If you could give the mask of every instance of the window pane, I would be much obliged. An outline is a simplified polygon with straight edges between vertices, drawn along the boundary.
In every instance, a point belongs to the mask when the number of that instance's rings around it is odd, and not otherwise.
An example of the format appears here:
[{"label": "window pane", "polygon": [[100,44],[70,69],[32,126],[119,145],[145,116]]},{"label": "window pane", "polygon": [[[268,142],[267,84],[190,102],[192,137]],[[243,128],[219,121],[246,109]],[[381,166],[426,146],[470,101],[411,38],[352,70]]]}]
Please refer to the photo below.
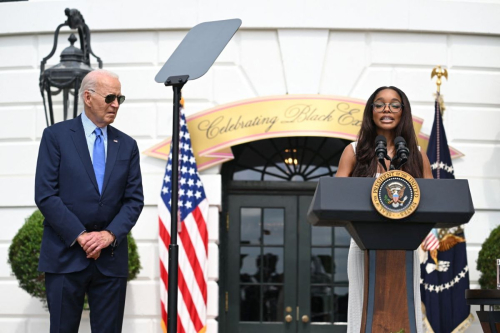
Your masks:
[{"label": "window pane", "polygon": [[311,286],[311,322],[332,322],[332,288],[328,286]]},{"label": "window pane", "polygon": [[348,278],[347,275],[347,263],[348,249],[346,248],[335,248],[335,274],[334,278],[336,283],[343,282],[347,283]]},{"label": "window pane", "polygon": [[261,208],[241,208],[241,219],[240,238],[242,244],[252,244],[259,245],[261,242]]},{"label": "window pane", "polygon": [[264,221],[264,231],[263,229],[264,237],[264,244],[269,245],[283,245],[284,227],[284,209],[280,208],[265,208],[263,213]]},{"label": "window pane", "polygon": [[273,166],[269,166],[271,167],[266,168],[263,180],[266,181],[286,181],[289,179],[286,179],[287,175],[285,174],[279,169]]},{"label": "window pane", "polygon": [[240,321],[260,321],[260,285],[250,285],[248,286],[241,286],[240,299]]},{"label": "window pane", "polygon": [[276,248],[272,248],[266,247],[263,251],[264,255],[263,256],[262,268],[263,272],[263,281],[268,283],[272,282],[277,283],[283,283],[284,263],[284,250],[280,247]]},{"label": "window pane", "polygon": [[259,268],[260,260],[260,247],[240,247],[240,282],[245,283],[257,283],[261,281]]},{"label": "window pane", "polygon": [[234,157],[234,161],[228,163],[233,166],[232,180],[249,180],[254,181],[258,180],[275,181],[312,181],[317,182],[320,176],[335,176],[340,157],[345,147],[350,141],[333,138],[315,137],[290,138],[282,138],[266,139],[233,146],[232,150]]},{"label": "window pane", "polygon": [[255,171],[250,169],[247,169],[243,170],[234,172],[233,177],[234,180],[243,180],[260,181],[262,176],[261,172]]},{"label": "window pane", "polygon": [[283,286],[277,285],[273,285],[271,286],[263,286],[263,321],[268,322],[282,322],[283,318],[284,304]]},{"label": "window pane", "polygon": [[335,322],[347,322],[347,315],[348,293],[348,288],[346,287],[339,287],[334,289],[335,293],[334,298]]},{"label": "window pane", "polygon": [[332,244],[332,227],[315,227],[311,226],[312,241],[311,245],[316,246],[331,246]]},{"label": "window pane", "polygon": [[311,248],[311,283],[332,283],[332,248]]},{"label": "window pane", "polygon": [[335,236],[335,245],[338,246],[349,246],[351,238],[349,234],[345,228],[343,227],[336,227],[334,228]]},{"label": "window pane", "polygon": [[332,173],[328,167],[320,167],[318,168],[312,172],[306,175],[308,178],[309,179],[314,178],[316,182],[318,179],[318,178],[326,176],[331,176],[332,174]]}]

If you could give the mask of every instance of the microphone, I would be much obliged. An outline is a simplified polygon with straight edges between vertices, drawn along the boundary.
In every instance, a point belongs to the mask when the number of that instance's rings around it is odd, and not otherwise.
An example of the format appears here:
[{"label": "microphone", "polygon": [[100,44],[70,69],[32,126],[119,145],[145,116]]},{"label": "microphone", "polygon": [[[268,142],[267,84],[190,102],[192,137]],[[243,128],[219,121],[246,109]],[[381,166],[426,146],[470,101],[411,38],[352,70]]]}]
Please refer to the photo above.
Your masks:
[{"label": "microphone", "polygon": [[377,157],[379,162],[383,167],[386,172],[387,168],[385,162],[385,158],[389,159],[387,155],[387,142],[386,138],[382,135],[378,135],[375,140],[375,153]]},{"label": "microphone", "polygon": [[407,161],[409,156],[409,150],[407,147],[406,142],[403,137],[399,136],[394,139],[394,143],[396,148],[396,159],[400,160],[398,167],[399,170]]}]

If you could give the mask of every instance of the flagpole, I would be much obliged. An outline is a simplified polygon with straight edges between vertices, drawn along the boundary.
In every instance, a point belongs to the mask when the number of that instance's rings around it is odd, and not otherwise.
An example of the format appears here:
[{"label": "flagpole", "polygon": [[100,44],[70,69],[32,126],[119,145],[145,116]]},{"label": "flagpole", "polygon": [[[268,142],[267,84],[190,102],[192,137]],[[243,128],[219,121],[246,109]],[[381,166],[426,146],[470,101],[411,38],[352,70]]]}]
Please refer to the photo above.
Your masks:
[{"label": "flagpole", "polygon": [[167,332],[172,333],[177,333],[177,315],[178,293],[178,249],[177,238],[178,216],[178,188],[179,158],[180,106],[181,90],[183,86],[187,81],[189,76],[185,75],[186,76],[170,77],[165,83],[166,86],[172,85],[174,97],[173,116],[172,144],[171,148],[172,156],[172,177],[171,182],[172,186],[171,201],[171,221],[168,272],[168,305],[167,310],[168,314],[167,327]]}]

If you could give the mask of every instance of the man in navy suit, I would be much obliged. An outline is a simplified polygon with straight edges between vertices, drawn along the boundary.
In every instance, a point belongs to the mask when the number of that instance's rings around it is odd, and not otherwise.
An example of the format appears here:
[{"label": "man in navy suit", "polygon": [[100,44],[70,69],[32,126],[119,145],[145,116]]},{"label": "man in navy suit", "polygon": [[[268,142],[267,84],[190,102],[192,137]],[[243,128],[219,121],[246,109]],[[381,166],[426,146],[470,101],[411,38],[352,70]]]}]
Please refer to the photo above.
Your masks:
[{"label": "man in navy suit", "polygon": [[123,318],[128,270],[128,252],[127,235],[135,224],[143,208],[143,195],[138,146],[135,140],[110,125],[115,119],[120,105],[126,99],[121,93],[121,85],[116,74],[103,70],[95,70],[84,77],[80,90],[80,96],[84,105],[84,111],[78,118],[58,123],[45,129],[42,137],[37,164],[35,184],[35,201],[45,218],[39,265],[39,270],[45,273],[45,279],[48,305],[50,313],[50,332],[78,332],[86,292],[88,296],[92,333],[106,333],[121,332]]}]

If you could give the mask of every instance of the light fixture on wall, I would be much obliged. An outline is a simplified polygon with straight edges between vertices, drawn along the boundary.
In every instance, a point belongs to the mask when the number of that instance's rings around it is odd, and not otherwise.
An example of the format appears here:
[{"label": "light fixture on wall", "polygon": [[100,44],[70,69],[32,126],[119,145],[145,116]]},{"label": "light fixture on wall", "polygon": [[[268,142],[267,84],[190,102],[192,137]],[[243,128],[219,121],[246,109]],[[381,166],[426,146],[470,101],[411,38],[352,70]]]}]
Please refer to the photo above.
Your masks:
[{"label": "light fixture on wall", "polygon": [[[90,53],[97,59],[99,68],[102,68],[102,60],[92,52],[90,45],[90,31],[81,14],[77,9],[67,9],[64,10],[68,18],[65,22],[59,25],[55,31],[54,44],[52,49],[48,56],[41,61],[39,86],[43,101],[47,126],[55,124],[54,118],[53,103],[52,97],[62,93],[63,101],[63,120],[68,119],[68,112],[73,104],[73,117],[76,117],[78,113],[78,91],[82,81],[86,74],[93,70],[90,66]],[[54,54],[57,48],[59,32],[63,26],[67,26],[78,31],[80,42],[80,49],[73,45],[77,40],[73,32],[68,39],[71,45],[62,51],[61,56],[61,62],[55,66],[45,69],[45,64]]]},{"label": "light fixture on wall", "polygon": [[294,149],[285,149],[285,154],[289,156],[290,157],[285,157],[284,162],[289,165],[298,165],[298,160],[296,157],[297,153],[297,149],[293,148]]}]

